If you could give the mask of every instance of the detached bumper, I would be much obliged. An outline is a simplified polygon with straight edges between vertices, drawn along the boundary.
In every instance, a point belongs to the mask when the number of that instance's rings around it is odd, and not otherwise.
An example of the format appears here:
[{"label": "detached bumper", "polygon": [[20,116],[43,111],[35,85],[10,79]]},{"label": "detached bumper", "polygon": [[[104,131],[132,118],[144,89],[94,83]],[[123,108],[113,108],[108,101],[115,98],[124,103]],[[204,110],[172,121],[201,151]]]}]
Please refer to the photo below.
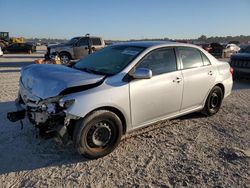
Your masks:
[{"label": "detached bumper", "polygon": [[26,112],[27,111],[23,110],[22,111],[10,112],[7,113],[7,118],[10,120],[8,121],[15,122],[21,120],[25,118],[25,114]]}]

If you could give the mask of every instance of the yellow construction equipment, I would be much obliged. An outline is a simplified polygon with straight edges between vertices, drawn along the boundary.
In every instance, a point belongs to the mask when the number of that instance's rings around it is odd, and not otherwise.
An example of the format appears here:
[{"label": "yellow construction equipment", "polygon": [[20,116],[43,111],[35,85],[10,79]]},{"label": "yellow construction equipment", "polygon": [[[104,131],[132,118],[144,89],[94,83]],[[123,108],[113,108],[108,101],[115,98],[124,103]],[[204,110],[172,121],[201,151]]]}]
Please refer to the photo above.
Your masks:
[{"label": "yellow construction equipment", "polygon": [[0,32],[0,47],[4,48],[13,43],[25,43],[25,39],[22,37],[11,37],[10,39],[9,34],[9,32]]}]

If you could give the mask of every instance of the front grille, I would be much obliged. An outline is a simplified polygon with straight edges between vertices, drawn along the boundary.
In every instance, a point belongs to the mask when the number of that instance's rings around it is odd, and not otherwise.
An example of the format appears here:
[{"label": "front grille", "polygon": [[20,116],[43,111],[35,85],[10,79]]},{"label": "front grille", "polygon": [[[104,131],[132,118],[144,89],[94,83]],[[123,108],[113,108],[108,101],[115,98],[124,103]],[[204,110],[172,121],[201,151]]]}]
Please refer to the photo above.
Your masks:
[{"label": "front grille", "polygon": [[236,60],[231,60],[230,63],[231,67],[242,68],[249,68],[250,70],[250,61],[248,60],[240,60],[234,59]]}]

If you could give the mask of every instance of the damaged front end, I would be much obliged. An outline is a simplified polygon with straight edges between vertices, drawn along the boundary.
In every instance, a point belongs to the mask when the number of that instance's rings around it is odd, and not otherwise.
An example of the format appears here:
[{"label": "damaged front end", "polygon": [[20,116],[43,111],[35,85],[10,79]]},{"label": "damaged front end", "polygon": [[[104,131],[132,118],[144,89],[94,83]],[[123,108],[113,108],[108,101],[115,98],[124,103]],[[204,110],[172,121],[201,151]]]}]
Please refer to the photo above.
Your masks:
[{"label": "damaged front end", "polygon": [[27,95],[22,88],[19,93],[18,97],[15,102],[16,103],[17,111],[15,112],[11,112],[7,113],[7,117],[11,122],[21,121],[22,126],[22,121],[26,116],[32,124],[39,129],[41,136],[53,135],[56,133],[59,135],[63,142],[67,141],[70,137],[72,130],[72,126],[70,127],[69,125],[74,123],[75,120],[79,119],[79,117],[66,113],[65,110],[71,106],[75,101],[74,99],[64,101],[62,98],[64,96],[58,96],[49,98],[43,100],[33,96]]},{"label": "damaged front end", "polygon": [[59,133],[61,137],[67,137],[67,134],[72,132],[72,126],[69,126],[76,120],[80,118],[66,112],[68,108],[75,103],[75,99],[69,99],[68,95],[96,87],[102,84],[105,78],[105,75],[101,75],[90,73],[76,69],[58,65],[29,65],[21,69],[21,75],[19,83],[19,93],[16,102],[17,112],[8,112],[7,117],[10,121],[15,122],[20,120],[22,126],[22,118],[23,120],[26,116],[33,125],[39,129],[41,134],[45,134],[55,132]]}]

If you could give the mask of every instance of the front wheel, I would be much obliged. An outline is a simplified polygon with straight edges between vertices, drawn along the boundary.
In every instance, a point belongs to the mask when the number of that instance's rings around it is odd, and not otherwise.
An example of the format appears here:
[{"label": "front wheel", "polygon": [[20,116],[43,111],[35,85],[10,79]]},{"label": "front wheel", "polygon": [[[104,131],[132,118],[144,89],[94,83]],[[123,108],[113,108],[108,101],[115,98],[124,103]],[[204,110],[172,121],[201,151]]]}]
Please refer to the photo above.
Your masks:
[{"label": "front wheel", "polygon": [[221,106],[223,98],[223,94],[222,90],[219,86],[215,86],[210,92],[206,100],[205,106],[204,107],[202,111],[202,113],[208,116],[211,116],[217,113],[219,110]]},{"label": "front wheel", "polygon": [[66,65],[70,63],[70,55],[67,53],[60,53],[59,58],[60,56],[60,60],[62,65]]},{"label": "front wheel", "polygon": [[79,120],[76,124],[74,128],[73,139],[74,144],[79,153],[85,157],[91,159],[102,157],[112,152],[118,145],[121,139],[123,131],[122,130],[122,123],[118,116],[114,113],[110,111],[106,110],[99,110],[92,113],[88,116],[82,120]]}]

